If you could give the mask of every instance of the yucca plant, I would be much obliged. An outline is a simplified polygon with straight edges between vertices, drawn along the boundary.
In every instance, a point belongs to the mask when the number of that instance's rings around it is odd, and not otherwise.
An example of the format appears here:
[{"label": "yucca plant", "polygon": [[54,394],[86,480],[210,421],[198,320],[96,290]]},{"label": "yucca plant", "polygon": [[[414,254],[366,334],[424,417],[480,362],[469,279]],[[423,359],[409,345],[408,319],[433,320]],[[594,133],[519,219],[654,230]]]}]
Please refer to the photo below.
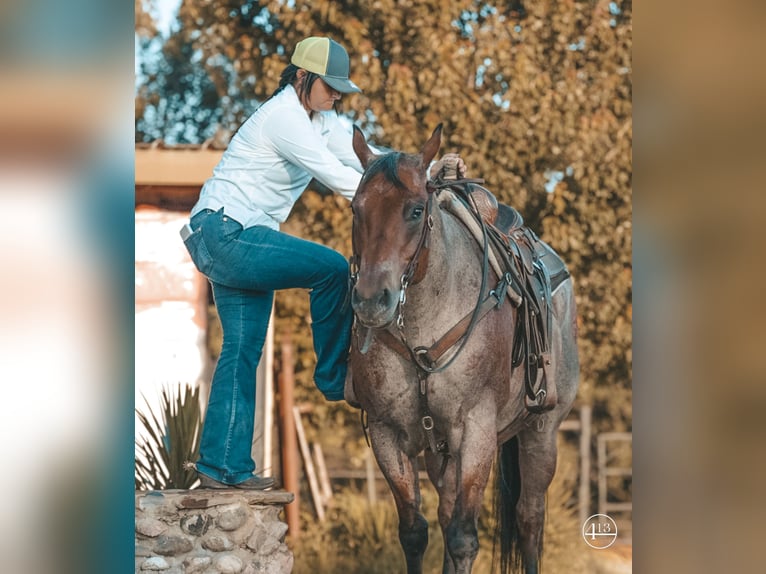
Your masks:
[{"label": "yucca plant", "polygon": [[157,417],[144,397],[146,407],[145,412],[136,408],[136,414],[146,433],[146,437],[136,438],[135,471],[135,489],[141,490],[189,489],[194,486],[198,476],[195,471],[188,463],[198,459],[202,419],[199,397],[199,387],[179,386],[173,392],[163,387],[161,395],[161,422]]}]

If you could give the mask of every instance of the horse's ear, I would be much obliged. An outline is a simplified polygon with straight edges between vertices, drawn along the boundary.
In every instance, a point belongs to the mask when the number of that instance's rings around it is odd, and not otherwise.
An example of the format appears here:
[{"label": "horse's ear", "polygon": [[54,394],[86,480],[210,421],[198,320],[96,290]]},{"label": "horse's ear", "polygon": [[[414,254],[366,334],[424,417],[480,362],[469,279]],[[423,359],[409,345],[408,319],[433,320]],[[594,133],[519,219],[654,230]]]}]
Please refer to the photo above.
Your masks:
[{"label": "horse's ear", "polygon": [[355,153],[360,161],[363,168],[366,169],[369,162],[375,155],[370,149],[360,128],[355,125],[353,127],[353,149]]},{"label": "horse's ear", "polygon": [[423,164],[428,167],[439,150],[441,142],[441,134],[443,125],[441,122],[436,128],[429,139],[424,145],[421,151],[423,158]]}]

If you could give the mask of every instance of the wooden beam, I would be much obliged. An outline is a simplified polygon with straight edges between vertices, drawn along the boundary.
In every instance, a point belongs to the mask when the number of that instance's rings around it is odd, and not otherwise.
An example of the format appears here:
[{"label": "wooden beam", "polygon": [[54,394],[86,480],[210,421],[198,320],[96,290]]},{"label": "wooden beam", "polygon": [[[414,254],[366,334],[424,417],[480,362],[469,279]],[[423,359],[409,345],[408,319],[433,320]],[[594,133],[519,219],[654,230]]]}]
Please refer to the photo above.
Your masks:
[{"label": "wooden beam", "polygon": [[293,406],[293,413],[298,440],[304,462],[304,466],[309,483],[310,490],[318,518],[322,523],[325,519],[325,514],[323,500],[308,442],[305,434],[305,430],[301,418],[301,412],[299,406]]},{"label": "wooden beam", "polygon": [[153,148],[147,149],[135,148],[135,185],[194,186],[201,186],[212,174],[214,168],[220,160],[223,154],[223,150],[201,149],[169,149]]},{"label": "wooden beam", "polygon": [[180,186],[158,185],[137,185],[135,189],[135,205],[149,205],[173,211],[190,211],[199,198],[201,186]]}]

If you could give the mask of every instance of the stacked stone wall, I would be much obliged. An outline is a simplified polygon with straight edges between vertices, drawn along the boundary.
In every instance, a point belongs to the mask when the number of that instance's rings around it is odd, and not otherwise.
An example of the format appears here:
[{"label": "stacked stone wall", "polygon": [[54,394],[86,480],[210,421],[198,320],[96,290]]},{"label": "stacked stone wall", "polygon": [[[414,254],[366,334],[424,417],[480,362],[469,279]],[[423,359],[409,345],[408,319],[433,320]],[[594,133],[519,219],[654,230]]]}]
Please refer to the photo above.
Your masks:
[{"label": "stacked stone wall", "polygon": [[284,506],[293,500],[293,494],[285,491],[203,490],[169,490],[165,491],[136,491],[135,548],[135,573],[160,572],[167,574],[195,573],[206,574],[290,574],[293,566],[293,555],[285,543],[286,525],[279,516]]}]

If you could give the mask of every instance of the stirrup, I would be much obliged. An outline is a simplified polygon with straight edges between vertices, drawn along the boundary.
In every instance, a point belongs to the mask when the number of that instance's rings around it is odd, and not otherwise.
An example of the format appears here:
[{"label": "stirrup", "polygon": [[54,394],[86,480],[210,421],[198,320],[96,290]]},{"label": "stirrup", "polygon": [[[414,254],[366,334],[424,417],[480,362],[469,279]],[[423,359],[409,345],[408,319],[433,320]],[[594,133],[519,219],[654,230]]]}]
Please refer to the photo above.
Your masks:
[{"label": "stirrup", "polygon": [[540,388],[536,393],[534,401],[530,400],[526,394],[525,397],[525,405],[527,410],[535,414],[539,414],[546,411],[552,410],[557,405],[557,397],[555,392],[550,394],[546,390],[545,388]]}]

